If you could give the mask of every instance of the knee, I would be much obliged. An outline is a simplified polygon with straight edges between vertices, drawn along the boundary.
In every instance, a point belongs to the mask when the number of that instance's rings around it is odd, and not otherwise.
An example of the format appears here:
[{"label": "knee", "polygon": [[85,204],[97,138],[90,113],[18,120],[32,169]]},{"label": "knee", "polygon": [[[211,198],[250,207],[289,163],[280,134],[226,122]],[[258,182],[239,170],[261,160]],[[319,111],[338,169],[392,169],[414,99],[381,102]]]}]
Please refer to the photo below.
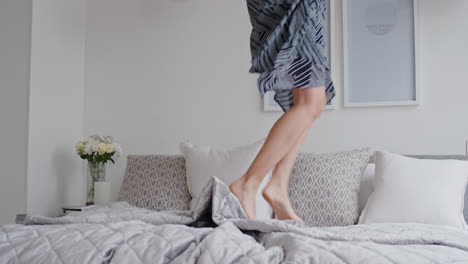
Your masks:
[{"label": "knee", "polygon": [[317,104],[309,103],[311,104],[306,104],[306,110],[308,114],[314,120],[318,118],[322,114],[323,110],[323,105],[321,104],[315,103]]},{"label": "knee", "polygon": [[327,102],[327,94],[324,87],[315,88],[301,89],[294,90],[294,105],[301,109],[302,112],[305,112],[306,116],[312,121],[318,118],[321,114]]},{"label": "knee", "polygon": [[324,105],[319,103],[308,102],[306,103],[298,104],[297,106],[302,109],[302,110],[311,122],[312,121],[313,121],[320,117],[323,111]]}]

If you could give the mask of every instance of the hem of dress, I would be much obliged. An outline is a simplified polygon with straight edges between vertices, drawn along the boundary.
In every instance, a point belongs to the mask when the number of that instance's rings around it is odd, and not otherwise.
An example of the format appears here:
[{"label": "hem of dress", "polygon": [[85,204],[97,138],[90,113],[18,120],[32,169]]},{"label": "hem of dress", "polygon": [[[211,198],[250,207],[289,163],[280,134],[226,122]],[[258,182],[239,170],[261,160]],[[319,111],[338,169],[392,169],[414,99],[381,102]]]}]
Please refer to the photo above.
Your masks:
[{"label": "hem of dress", "polygon": [[[326,91],[328,90],[324,91],[326,92],[327,101],[326,105],[332,105],[332,102],[336,95],[336,93],[334,89],[334,87],[331,87],[332,90]],[[283,103],[282,105],[278,99],[277,101],[276,92],[275,90],[275,94],[273,98],[275,102],[279,105],[283,112],[286,112],[294,106],[294,104],[293,104],[287,108],[283,106]],[[320,86],[310,87],[306,87],[300,88],[298,89],[302,89],[317,88],[324,87],[324,85]],[[326,90],[327,89],[326,85],[325,88]]]}]

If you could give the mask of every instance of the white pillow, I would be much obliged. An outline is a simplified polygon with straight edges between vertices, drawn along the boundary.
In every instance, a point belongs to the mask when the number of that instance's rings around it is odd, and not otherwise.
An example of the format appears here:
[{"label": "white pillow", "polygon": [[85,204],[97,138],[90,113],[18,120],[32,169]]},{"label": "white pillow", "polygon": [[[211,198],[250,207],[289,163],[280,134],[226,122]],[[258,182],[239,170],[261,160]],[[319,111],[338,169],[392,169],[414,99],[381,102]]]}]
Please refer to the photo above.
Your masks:
[{"label": "white pillow", "polygon": [[365,224],[387,222],[407,222],[431,224],[444,225],[462,228],[466,228],[466,224],[463,216],[464,196],[468,178],[468,161],[454,160],[436,160],[412,158],[382,150],[378,150],[374,154],[376,164],[374,182],[374,191],[369,199],[367,204],[359,219],[359,224]]},{"label": "white pillow", "polygon": [[366,168],[360,180],[360,185],[358,195],[358,205],[359,215],[362,212],[369,198],[373,191],[373,180],[375,172],[375,164],[373,163],[369,163]]},{"label": "white pillow", "polygon": [[[214,149],[208,146],[198,146],[186,141],[180,143],[180,149],[185,159],[187,174],[187,180],[190,194],[192,195],[192,200],[190,207],[193,209],[196,200],[203,188],[213,175],[228,185],[243,175],[247,170],[261,148],[266,138],[264,138],[256,142],[247,145],[229,149]],[[271,177],[272,169],[262,182],[257,193],[256,204],[256,219],[273,219],[273,212],[271,207],[261,195],[262,191]]]}]

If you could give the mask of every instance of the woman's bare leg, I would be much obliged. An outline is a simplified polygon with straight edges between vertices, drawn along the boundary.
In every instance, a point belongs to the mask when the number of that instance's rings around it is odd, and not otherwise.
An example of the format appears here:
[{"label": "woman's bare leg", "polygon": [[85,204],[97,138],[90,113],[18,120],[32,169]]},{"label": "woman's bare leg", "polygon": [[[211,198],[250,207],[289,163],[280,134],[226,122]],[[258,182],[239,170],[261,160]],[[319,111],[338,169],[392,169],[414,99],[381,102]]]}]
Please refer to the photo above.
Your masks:
[{"label": "woman's bare leg", "polygon": [[325,87],[316,87],[312,88],[297,88],[293,89],[294,98],[295,102],[293,107],[283,114],[273,126],[268,135],[264,144],[249,168],[243,176],[230,185],[230,189],[239,200],[248,218],[252,219],[256,217],[255,208],[256,193],[261,182],[267,174],[279,161],[283,159],[286,155],[296,144],[300,137],[312,124],[321,114],[326,103],[326,96]]},{"label": "woman's bare leg", "polygon": [[309,129],[305,130],[291,150],[287,153],[285,157],[277,163],[273,172],[271,180],[263,190],[262,194],[265,199],[272,207],[277,218],[282,220],[293,219],[303,222],[303,220],[295,213],[290,201],[288,193],[289,180],[296,160],[302,146],[308,134]]}]

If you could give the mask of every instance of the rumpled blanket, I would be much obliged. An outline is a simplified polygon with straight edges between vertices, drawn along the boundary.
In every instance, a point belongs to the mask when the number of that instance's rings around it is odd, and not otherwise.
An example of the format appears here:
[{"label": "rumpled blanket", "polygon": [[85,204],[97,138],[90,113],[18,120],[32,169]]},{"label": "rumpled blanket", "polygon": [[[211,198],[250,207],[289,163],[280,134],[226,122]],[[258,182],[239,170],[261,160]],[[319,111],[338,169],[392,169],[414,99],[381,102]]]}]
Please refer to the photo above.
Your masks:
[{"label": "rumpled blanket", "polygon": [[124,202],[111,203],[105,206],[91,206],[80,212],[73,212],[61,217],[26,216],[22,224],[0,226],[0,263],[468,263],[468,232],[456,228],[421,224],[379,224],[321,228],[307,227],[295,221],[265,220],[247,220],[238,200],[221,181],[214,177],[205,187],[192,211],[157,212],[134,207]]}]

